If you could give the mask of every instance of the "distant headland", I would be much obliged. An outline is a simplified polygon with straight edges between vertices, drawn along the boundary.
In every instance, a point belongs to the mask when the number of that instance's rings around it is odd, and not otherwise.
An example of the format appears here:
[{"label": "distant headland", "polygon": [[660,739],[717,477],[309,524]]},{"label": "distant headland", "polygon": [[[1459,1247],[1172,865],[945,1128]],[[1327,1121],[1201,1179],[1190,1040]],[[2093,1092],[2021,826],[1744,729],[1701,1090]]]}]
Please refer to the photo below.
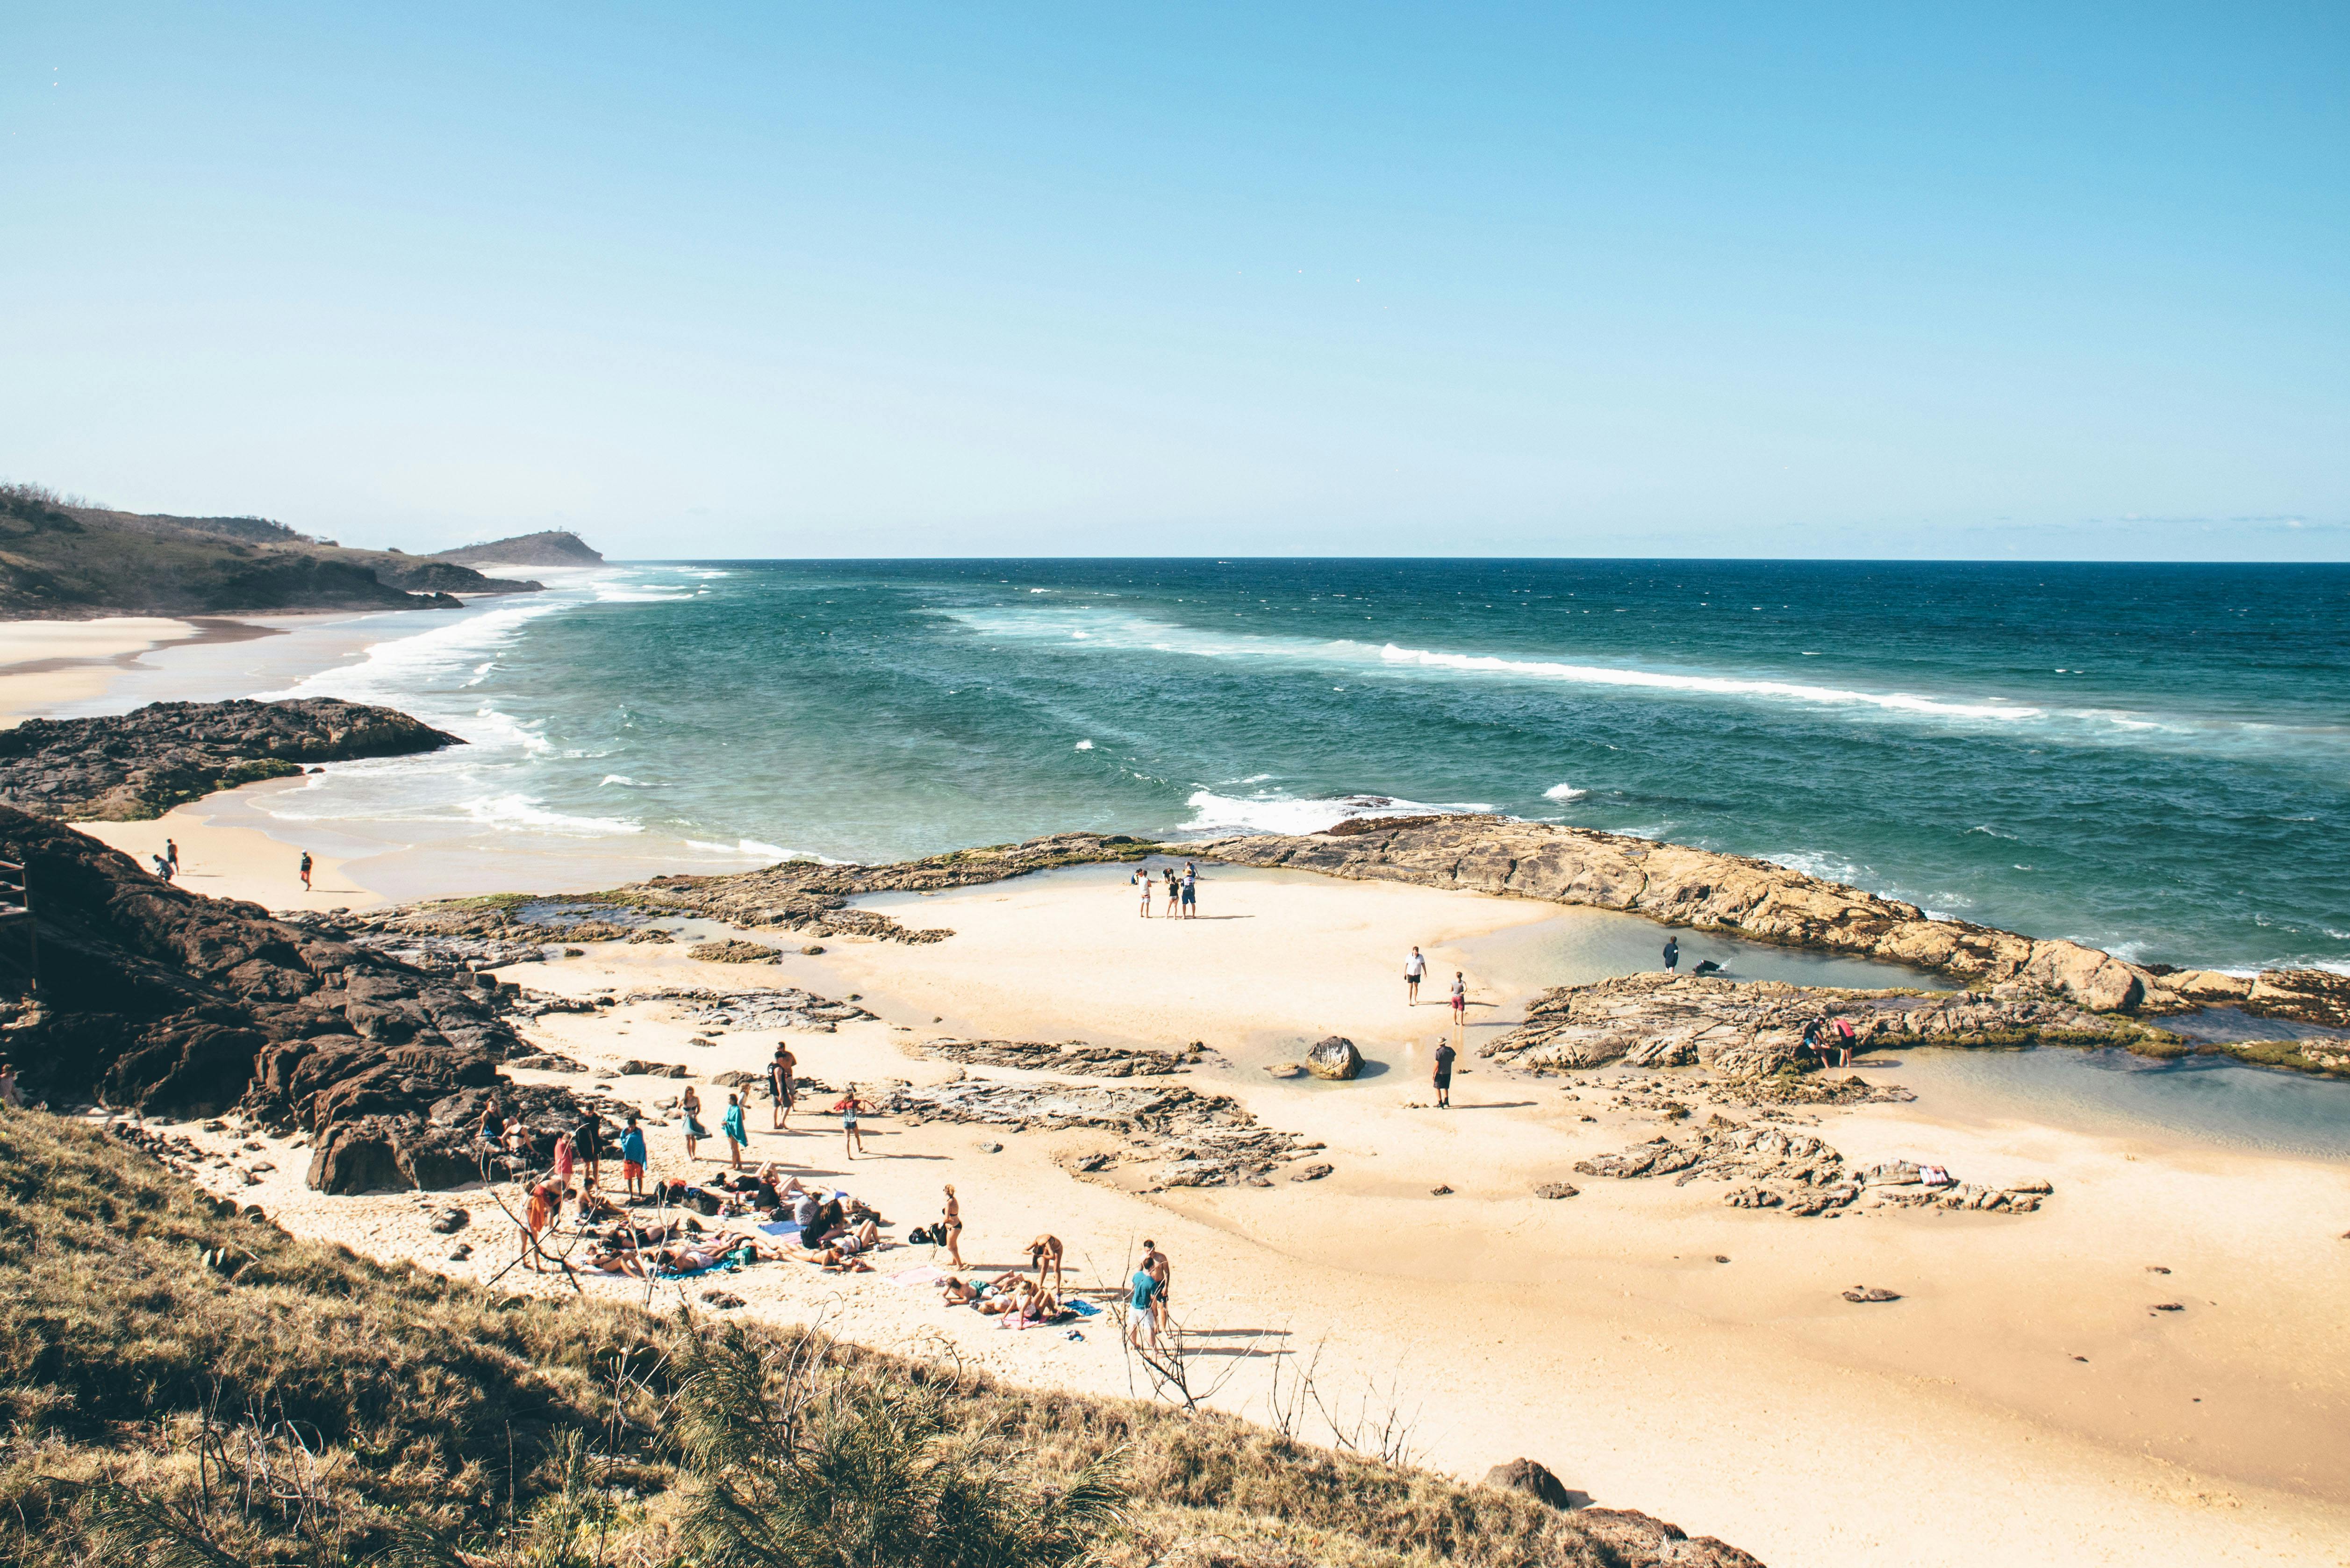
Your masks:
[{"label": "distant headland", "polygon": [[602,556],[568,532],[542,532],[431,555],[353,548],[257,516],[204,517],[126,513],[68,499],[36,484],[0,484],[0,618],[78,618],[104,615],[192,615],[291,610],[456,607],[470,597],[540,591],[538,581],[491,576],[475,568],[480,564],[535,566],[598,565]]}]

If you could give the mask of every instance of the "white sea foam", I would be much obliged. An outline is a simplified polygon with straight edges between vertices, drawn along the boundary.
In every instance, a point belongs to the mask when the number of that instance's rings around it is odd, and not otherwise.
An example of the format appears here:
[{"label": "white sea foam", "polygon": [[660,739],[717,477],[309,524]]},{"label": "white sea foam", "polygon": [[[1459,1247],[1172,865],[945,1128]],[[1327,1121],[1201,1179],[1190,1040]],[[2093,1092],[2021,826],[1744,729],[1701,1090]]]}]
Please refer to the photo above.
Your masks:
[{"label": "white sea foam", "polygon": [[2007,722],[2044,718],[2044,709],[1997,701],[1968,702],[1901,692],[1878,693],[1789,681],[1663,672],[1610,667],[1440,652],[1387,644],[1379,652],[1388,663],[1585,684],[1733,696],[1761,697],[1833,705],[1863,705],[1935,717]]},{"label": "white sea foam", "polygon": [[788,860],[809,861],[823,865],[844,865],[853,863],[809,852],[753,840],[746,838],[738,839],[734,845],[689,838],[683,841],[689,847],[712,854],[733,857],[749,856],[766,863]]},{"label": "white sea foam", "polygon": [[1187,798],[1194,816],[1177,830],[1192,833],[1241,831],[1301,835],[1321,831],[1341,821],[1365,817],[1491,812],[1491,805],[1469,803],[1433,805],[1374,794],[1301,799],[1262,792],[1251,797],[1226,796],[1202,788]]},{"label": "white sea foam", "polygon": [[504,830],[519,829],[558,834],[569,836],[598,836],[642,833],[642,825],[622,818],[579,815],[547,809],[542,801],[519,792],[461,801],[457,807],[466,819],[489,827]]},{"label": "white sea foam", "polygon": [[1073,749],[1078,751],[1089,751],[1095,749],[1095,742],[1089,739],[1076,742]]},{"label": "white sea foam", "polygon": [[317,672],[284,690],[255,694],[263,700],[329,697],[401,707],[412,711],[415,699],[462,674],[486,675],[495,660],[484,659],[510,643],[532,619],[573,607],[574,601],[562,598],[533,599],[435,625],[421,631],[368,646],[356,662]]},{"label": "white sea foam", "polygon": [[1081,642],[1104,649],[1139,649],[1215,659],[1257,659],[1314,668],[1343,667],[1366,674],[1426,672],[1806,703],[1951,720],[2006,724],[2051,717],[2048,708],[1996,697],[1975,700],[1899,691],[1873,691],[1785,680],[1649,670],[1554,659],[1513,658],[1339,639],[1322,640],[1271,635],[1211,632],[1153,620],[1125,612],[1082,607],[1039,606],[1014,610],[947,610],[937,612],[991,636]]},{"label": "white sea foam", "polygon": [[1543,792],[1544,798],[1564,803],[1585,797],[1588,794],[1587,790],[1576,787],[1565,783],[1560,783]]}]

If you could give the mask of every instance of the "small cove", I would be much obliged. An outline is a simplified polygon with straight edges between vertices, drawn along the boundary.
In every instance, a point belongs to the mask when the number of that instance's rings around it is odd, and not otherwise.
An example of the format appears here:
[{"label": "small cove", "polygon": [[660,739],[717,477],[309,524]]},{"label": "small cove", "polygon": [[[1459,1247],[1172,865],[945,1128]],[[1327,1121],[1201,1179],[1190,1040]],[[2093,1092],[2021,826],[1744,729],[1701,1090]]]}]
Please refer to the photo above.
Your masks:
[{"label": "small cove", "polygon": [[2118,1050],[2051,1046],[2027,1049],[1954,1048],[1902,1049],[1858,1064],[1870,1080],[1899,1084],[1918,1094],[1920,1106],[1937,1115],[2033,1120],[2092,1132],[2124,1136],[2157,1130],[2222,1147],[2307,1158],[2350,1160],[2350,1083],[2247,1064],[2214,1053],[2158,1062]]}]

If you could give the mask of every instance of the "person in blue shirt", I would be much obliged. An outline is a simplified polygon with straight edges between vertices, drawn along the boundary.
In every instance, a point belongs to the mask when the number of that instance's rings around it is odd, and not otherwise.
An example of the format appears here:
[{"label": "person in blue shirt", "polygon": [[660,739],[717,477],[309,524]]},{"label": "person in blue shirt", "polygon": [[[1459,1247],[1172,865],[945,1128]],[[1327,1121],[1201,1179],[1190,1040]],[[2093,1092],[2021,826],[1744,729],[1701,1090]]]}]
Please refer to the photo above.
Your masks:
[{"label": "person in blue shirt", "polygon": [[637,1116],[630,1115],[618,1144],[629,1192],[631,1197],[645,1197],[644,1183],[647,1158],[645,1138]]},{"label": "person in blue shirt", "polygon": [[1149,1338],[1149,1348],[1158,1349],[1159,1339],[1155,1308],[1159,1287],[1159,1282],[1147,1261],[1137,1268],[1131,1278],[1130,1313],[1128,1334],[1129,1342],[1137,1350],[1145,1348],[1142,1337],[1147,1327]]},{"label": "person in blue shirt", "polygon": [[741,1152],[748,1138],[744,1116],[739,1095],[730,1093],[728,1106],[722,1120],[722,1133],[728,1142],[730,1164],[733,1168],[742,1168]]}]

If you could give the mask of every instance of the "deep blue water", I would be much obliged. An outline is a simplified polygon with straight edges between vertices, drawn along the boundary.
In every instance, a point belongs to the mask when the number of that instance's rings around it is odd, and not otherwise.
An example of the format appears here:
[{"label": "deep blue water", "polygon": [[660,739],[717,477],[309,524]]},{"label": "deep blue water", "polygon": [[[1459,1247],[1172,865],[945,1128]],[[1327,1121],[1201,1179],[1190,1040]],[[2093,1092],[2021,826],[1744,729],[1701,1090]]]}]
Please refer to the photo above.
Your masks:
[{"label": "deep blue water", "polygon": [[2350,960],[2350,567],[1953,564],[1055,560],[635,566],[406,637],[304,687],[393,702],[473,738],[467,753],[343,769],[282,800],[286,813],[437,824],[516,847],[610,836],[718,867],[791,851],[870,860],[1076,827],[1156,834],[1247,826],[1303,830],[1355,812],[1468,805],[1759,855],[1990,925],[2088,941],[2143,959],[2233,967]]}]

